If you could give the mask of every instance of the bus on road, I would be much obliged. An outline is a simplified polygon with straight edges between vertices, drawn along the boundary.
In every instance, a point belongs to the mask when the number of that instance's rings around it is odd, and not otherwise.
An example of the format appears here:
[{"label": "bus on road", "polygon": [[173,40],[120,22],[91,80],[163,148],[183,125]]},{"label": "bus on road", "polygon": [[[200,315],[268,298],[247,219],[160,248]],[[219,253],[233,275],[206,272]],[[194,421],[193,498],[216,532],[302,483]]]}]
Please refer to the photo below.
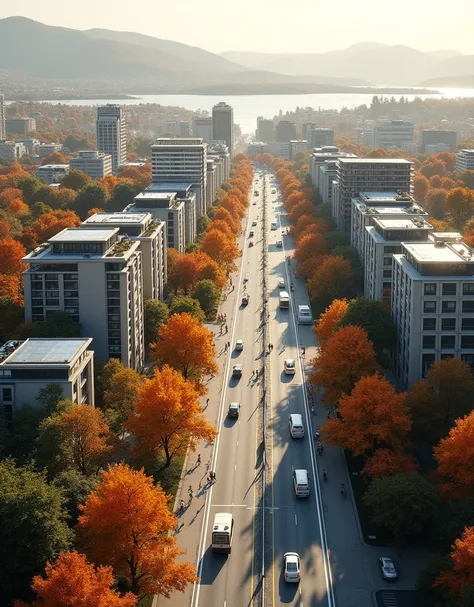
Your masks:
[{"label": "bus on road", "polygon": [[289,308],[289,296],[288,292],[282,290],[279,294],[279,307],[283,309],[285,309]]},{"label": "bus on road", "polygon": [[212,532],[211,548],[213,552],[219,552],[230,553],[231,551],[234,521],[231,513],[217,513],[214,518],[214,522]]}]

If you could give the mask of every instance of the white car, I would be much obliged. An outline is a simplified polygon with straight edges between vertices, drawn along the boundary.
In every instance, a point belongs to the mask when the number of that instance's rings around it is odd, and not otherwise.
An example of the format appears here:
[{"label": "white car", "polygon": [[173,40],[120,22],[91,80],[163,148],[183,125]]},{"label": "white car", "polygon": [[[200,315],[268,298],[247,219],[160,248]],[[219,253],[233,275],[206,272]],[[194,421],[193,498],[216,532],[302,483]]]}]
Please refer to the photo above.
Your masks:
[{"label": "white car", "polygon": [[278,281],[278,287],[281,288],[285,288],[285,281],[283,277],[280,277]]},{"label": "white car", "polygon": [[240,351],[242,351],[244,347],[244,343],[243,340],[239,339],[238,341],[237,339],[235,346],[235,350]]},{"label": "white car", "polygon": [[396,581],[398,577],[397,571],[391,558],[389,557],[379,557],[378,562],[379,560],[379,565],[383,578],[388,581]]},{"label": "white car", "polygon": [[277,240],[276,243],[277,248],[282,248],[282,240]]},{"label": "white car", "polygon": [[284,578],[286,582],[293,583],[299,583],[300,579],[300,559],[298,553],[292,552],[288,552],[284,554]]},{"label": "white car", "polygon": [[284,373],[287,375],[294,375],[295,373],[296,368],[295,361],[294,359],[285,359],[284,362]]},{"label": "white car", "polygon": [[257,220],[253,220],[252,222],[252,226],[257,226]]}]

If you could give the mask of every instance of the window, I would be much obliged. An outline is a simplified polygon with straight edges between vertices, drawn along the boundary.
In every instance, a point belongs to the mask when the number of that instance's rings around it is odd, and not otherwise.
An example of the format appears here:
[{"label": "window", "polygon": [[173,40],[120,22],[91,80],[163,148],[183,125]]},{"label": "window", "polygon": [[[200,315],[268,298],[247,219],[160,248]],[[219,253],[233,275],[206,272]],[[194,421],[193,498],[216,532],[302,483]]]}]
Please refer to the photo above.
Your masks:
[{"label": "window", "polygon": [[462,330],[465,331],[474,330],[474,318],[463,318],[462,321]]},{"label": "window", "polygon": [[432,335],[424,335],[423,338],[423,346],[421,347],[431,349],[435,348],[435,342],[436,336]]},{"label": "window", "polygon": [[456,329],[456,319],[452,318],[443,318],[441,322],[441,330],[444,331],[455,331]]},{"label": "window", "polygon": [[436,354],[433,353],[429,354],[423,354],[422,357],[422,377],[425,377],[428,371],[431,366],[435,361],[435,355]]},{"label": "window", "polygon": [[436,295],[437,290],[436,286],[437,287],[436,283],[425,283],[424,286],[424,294],[427,295]]},{"label": "window", "polygon": [[424,304],[424,312],[427,313],[436,313],[436,301],[425,301]]},{"label": "window", "polygon": [[3,387],[2,390],[2,402],[7,403],[9,403],[13,401],[13,391],[11,387]]},{"label": "window", "polygon": [[461,349],[474,349],[474,335],[464,335],[462,336],[461,337]]},{"label": "window", "polygon": [[461,356],[461,360],[462,360],[468,364],[474,369],[474,354],[462,354]]},{"label": "window", "polygon": [[469,282],[471,283],[463,283],[463,295],[474,295],[474,282]]},{"label": "window", "polygon": [[436,330],[436,318],[424,318],[423,321],[423,330],[426,331],[432,331]]},{"label": "window", "polygon": [[442,304],[442,312],[445,313],[455,313],[456,311],[456,301],[443,301]]},{"label": "window", "polygon": [[442,295],[456,295],[457,291],[457,287],[456,283],[443,283],[442,286]]},{"label": "window", "polygon": [[447,336],[443,335],[442,337],[441,335],[441,349],[454,349],[455,347],[455,336]]},{"label": "window", "polygon": [[392,278],[392,270],[383,270],[383,278]]},{"label": "window", "polygon": [[463,301],[462,304],[462,312],[465,313],[474,313],[474,301]]},{"label": "window", "polygon": [[390,257],[386,257],[385,256],[383,265],[386,266],[391,266],[392,264],[392,258]]}]

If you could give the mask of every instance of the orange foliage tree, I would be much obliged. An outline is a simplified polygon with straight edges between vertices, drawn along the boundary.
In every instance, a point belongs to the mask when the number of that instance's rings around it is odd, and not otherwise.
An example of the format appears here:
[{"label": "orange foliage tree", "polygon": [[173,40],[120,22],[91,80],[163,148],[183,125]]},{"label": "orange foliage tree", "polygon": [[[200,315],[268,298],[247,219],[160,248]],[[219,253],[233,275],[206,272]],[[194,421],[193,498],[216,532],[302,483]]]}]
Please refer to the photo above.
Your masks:
[{"label": "orange foliage tree", "polygon": [[10,238],[0,240],[0,274],[7,275],[20,275],[25,268],[22,258],[26,255],[26,251],[23,245],[19,242]]},{"label": "orange foliage tree", "polygon": [[174,590],[184,591],[187,585],[195,580],[195,568],[191,563],[175,560],[185,552],[177,548],[176,539],[170,533],[176,526],[176,520],[168,506],[168,497],[159,485],[155,485],[152,478],[145,475],[144,470],[134,470],[124,464],[109,466],[107,471],[102,472],[102,478],[95,490],[89,495],[84,505],[80,506],[81,514],[79,518],[78,529],[87,554],[95,563],[111,566],[115,573],[126,580],[134,594],[141,597],[147,594],[158,594],[169,597]]},{"label": "orange foliage tree", "polygon": [[441,573],[435,582],[434,586],[439,589],[448,591],[448,593],[457,599],[461,599],[463,588],[474,587],[474,527],[466,527],[461,537],[456,540],[453,545],[451,555],[452,570]]},{"label": "orange foliage tree", "polygon": [[356,383],[363,377],[375,373],[378,369],[373,345],[368,339],[366,331],[360,327],[348,325],[339,329],[335,334],[326,341],[324,348],[317,357],[313,359],[312,363],[315,371],[309,380],[314,384],[325,388],[323,399],[328,404],[337,403],[343,394],[350,394]]},{"label": "orange foliage tree", "polygon": [[421,204],[425,203],[425,198],[428,192],[430,185],[428,179],[423,175],[419,173],[416,173],[413,182],[414,191],[413,192],[414,198]]},{"label": "orange foliage tree", "polygon": [[23,298],[22,285],[23,283],[21,275],[10,275],[0,274],[0,297],[5,297],[21,305],[23,304]]},{"label": "orange foliage tree", "polygon": [[238,234],[240,227],[239,221],[225,208],[219,207],[215,214],[213,219],[216,221],[221,220],[225,221],[229,226],[233,234]]},{"label": "orange foliage tree", "polygon": [[234,260],[238,257],[240,253],[235,241],[228,238],[219,230],[215,230],[211,228],[205,234],[201,246],[201,250],[214,260],[219,263],[229,271],[232,270],[235,266]]},{"label": "orange foliage tree", "polygon": [[137,452],[146,455],[162,452],[165,457],[165,467],[169,467],[174,456],[185,455],[188,445],[193,451],[198,440],[203,439],[212,443],[217,433],[215,427],[206,421],[201,407],[198,402],[198,393],[191,383],[187,382],[179,372],[166,365],[161,369],[155,368],[153,379],[147,379],[144,384],[139,390],[139,397],[135,407],[135,412],[131,414],[126,424],[126,429],[137,438]]},{"label": "orange foliage tree", "polygon": [[321,234],[306,234],[299,239],[294,255],[299,263],[299,274],[306,277],[311,275],[313,272],[318,259],[322,257],[326,251],[326,242],[324,238]]},{"label": "orange foliage tree", "polygon": [[209,258],[209,259],[202,267],[199,276],[199,280],[206,279],[212,280],[218,289],[221,290],[225,287],[227,280],[226,276],[225,271],[217,262]]},{"label": "orange foliage tree", "polygon": [[81,221],[78,215],[73,210],[54,210],[54,211],[40,215],[33,223],[31,227],[37,233],[38,242],[44,242],[51,238],[63,229],[76,227],[80,225]]},{"label": "orange foliage tree", "polygon": [[338,328],[338,325],[347,311],[349,305],[347,299],[335,299],[320,316],[313,330],[318,339],[320,347],[324,347],[324,345],[330,337],[332,337]]},{"label": "orange foliage tree", "polygon": [[190,290],[192,290],[198,278],[200,269],[198,261],[192,254],[181,254],[174,263],[172,268],[168,273],[168,282],[169,286],[176,293],[181,289],[186,296]]},{"label": "orange foliage tree", "polygon": [[295,224],[299,218],[305,215],[309,215],[314,214],[315,208],[313,204],[308,201],[303,201],[292,207],[288,214],[290,220],[292,224]]},{"label": "orange foliage tree", "polygon": [[200,382],[203,375],[215,374],[218,369],[215,359],[216,353],[213,334],[199,323],[196,319],[189,314],[175,314],[164,324],[160,328],[157,342],[151,345],[151,359],[162,365],[168,364],[173,368],[181,372],[185,380]]},{"label": "orange foliage tree", "polygon": [[36,603],[44,607],[136,607],[138,598],[130,592],[123,596],[111,588],[114,584],[114,577],[111,567],[96,567],[87,561],[85,556],[75,551],[68,553],[61,553],[53,564],[47,563],[45,570],[45,576],[34,576],[31,588],[36,595]]},{"label": "orange foliage tree", "polygon": [[469,188],[455,188],[450,190],[446,198],[446,209],[456,229],[459,230],[464,224],[474,213],[474,193]]},{"label": "orange foliage tree", "polygon": [[412,455],[401,451],[393,451],[389,449],[381,448],[375,451],[367,460],[362,471],[363,474],[372,478],[381,478],[385,476],[389,476],[401,474],[405,475],[409,475],[416,471],[417,465]]},{"label": "orange foliage tree", "polygon": [[340,256],[329,256],[322,260],[308,281],[308,288],[313,298],[329,302],[337,298],[351,297],[354,293],[355,285],[355,278],[349,262],[344,258]]}]

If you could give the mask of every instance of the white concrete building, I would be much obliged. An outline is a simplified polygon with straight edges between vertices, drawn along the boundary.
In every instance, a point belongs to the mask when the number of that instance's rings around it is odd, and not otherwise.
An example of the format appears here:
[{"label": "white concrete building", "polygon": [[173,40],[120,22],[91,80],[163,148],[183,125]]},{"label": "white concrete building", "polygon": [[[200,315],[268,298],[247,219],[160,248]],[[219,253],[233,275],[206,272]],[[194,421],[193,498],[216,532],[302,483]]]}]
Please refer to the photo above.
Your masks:
[{"label": "white concrete building", "polygon": [[34,157],[35,155],[39,157],[39,146],[41,145],[39,140],[35,138],[29,137],[17,138],[15,142],[23,143],[26,148],[29,155]]},{"label": "white concrete building", "polygon": [[213,135],[213,141],[221,141],[225,143],[231,157],[233,156],[234,142],[234,130],[233,107],[224,102],[220,102],[212,107]]},{"label": "white concrete building", "polygon": [[411,162],[403,159],[378,159],[341,157],[338,161],[337,185],[333,190],[333,205],[332,214],[339,230],[350,231],[350,227],[352,207],[352,199],[358,196],[360,192],[398,192],[411,193],[413,168]]},{"label": "white concrete building", "polygon": [[457,172],[462,172],[466,170],[474,170],[474,149],[461,149],[456,155],[456,163],[455,167]]},{"label": "white concrete building", "polygon": [[52,184],[59,183],[62,179],[69,171],[69,164],[48,164],[39,167],[36,171],[36,177],[48,184]]},{"label": "white concrete building", "polygon": [[335,134],[333,129],[325,128],[311,128],[308,132],[308,146],[310,149],[315,148],[322,148],[328,146],[334,146],[335,140]]},{"label": "white concrete building", "polygon": [[193,118],[193,136],[196,138],[201,138],[205,142],[209,144],[214,140],[213,133],[213,121],[212,117],[208,117],[204,118]]},{"label": "white concrete building", "polygon": [[112,357],[120,359],[125,366],[139,370],[144,366],[143,288],[142,257],[140,251],[140,243],[119,235],[119,229],[97,229],[75,228],[63,230],[49,240],[47,246],[40,246],[22,259],[29,267],[24,273],[25,321],[44,321],[48,314],[60,311],[70,314],[74,320],[80,323],[82,335],[93,338],[93,346],[97,359],[105,361]]},{"label": "white concrete building", "polygon": [[444,149],[440,149],[440,151],[446,151],[451,152],[455,151],[457,143],[457,132],[453,130],[429,129],[424,129],[421,134],[420,146],[419,147],[420,152],[431,153],[435,154],[440,152],[430,152],[427,148],[430,146],[440,146]]},{"label": "white concrete building", "polygon": [[337,179],[337,171],[338,167],[337,160],[327,160],[321,165],[319,165],[319,172],[318,187],[323,203],[331,203],[333,191],[333,184]]},{"label": "white concrete building", "polygon": [[402,389],[409,389],[414,382],[424,377],[433,363],[444,358],[458,357],[474,367],[474,258],[472,250],[463,242],[460,233],[433,233],[429,242],[415,243],[402,243],[403,253],[393,256],[393,278],[391,311],[393,320],[397,327],[398,337],[393,360],[394,370]]},{"label": "white concrete building", "polygon": [[37,153],[40,158],[43,158],[52,154],[62,151],[62,144],[56,143],[41,143],[37,149]]},{"label": "white concrete building", "polygon": [[206,196],[207,174],[207,157],[208,145],[199,138],[158,138],[152,148],[152,184],[167,183],[171,182],[185,184],[192,184],[197,197],[197,217],[205,213],[207,206]]},{"label": "white concrete building", "polygon": [[295,155],[299,152],[308,150],[307,140],[291,140],[290,143],[290,159],[294,159]]},{"label": "white concrete building", "polygon": [[373,224],[365,227],[366,232],[364,262],[364,296],[390,305],[391,299],[392,277],[392,265],[393,255],[402,253],[402,242],[426,242],[434,227],[421,217],[405,218],[395,218],[377,217],[373,219]]},{"label": "white concrete building", "polygon": [[[207,154],[207,158],[212,158],[219,165],[217,187],[220,187],[223,183],[229,179],[230,175],[231,156],[227,146],[224,142],[213,141],[211,145],[208,147]],[[208,202],[207,209],[210,205]]]},{"label": "white concrete building", "polygon": [[97,213],[88,218],[81,224],[81,228],[91,229],[118,228],[120,236],[129,238],[130,240],[139,242],[142,259],[143,277],[143,295],[144,299],[164,300],[167,281],[167,257],[166,226],[165,222],[153,219],[151,213],[137,213],[137,214],[121,212],[122,213]]},{"label": "white concrete building", "polygon": [[291,150],[290,146],[290,142],[271,141],[267,143],[267,149],[266,151],[274,155],[274,156],[281,157],[289,159],[290,157]]},{"label": "white concrete building", "polygon": [[320,175],[319,170],[321,166],[323,166],[326,161],[333,160],[344,157],[353,158],[357,157],[353,154],[340,151],[338,147],[334,146],[325,146],[318,148],[314,148],[309,158],[309,171],[311,182],[314,188],[319,188],[319,179]]},{"label": "white concrete building", "polygon": [[0,92],[0,140],[4,140],[6,138],[5,117],[5,109],[4,94]]},{"label": "white concrete building", "polygon": [[108,104],[104,106],[99,106],[97,110],[96,131],[96,146],[98,151],[111,156],[112,160],[112,169],[115,174],[119,167],[126,162],[126,124],[124,116],[120,105]]},{"label": "white concrete building", "polygon": [[23,143],[12,141],[0,140],[0,158],[3,158],[14,161],[17,161],[27,154],[27,150]]},{"label": "white concrete building", "polygon": [[247,153],[250,155],[255,154],[262,154],[266,152],[268,147],[267,143],[260,141],[253,141],[248,143],[247,149]]},{"label": "white concrete building", "polygon": [[380,124],[374,124],[373,129],[373,141],[372,143],[374,148],[393,149],[403,149],[409,145],[414,146],[415,142],[414,137],[414,124],[401,120],[394,120],[389,122],[385,122]]},{"label": "white concrete building", "polygon": [[79,151],[78,156],[70,159],[70,168],[73,169],[82,171],[94,179],[100,179],[111,173],[112,175],[113,165],[112,156],[95,150],[88,150],[84,151]]},{"label": "white concrete building", "polygon": [[39,410],[41,406],[37,399],[40,390],[51,384],[59,384],[64,399],[68,399],[77,404],[88,404],[94,407],[94,352],[88,349],[93,339],[89,338],[31,338],[24,341],[9,341],[0,348],[0,412],[8,422],[14,417],[16,410],[26,405]]}]

